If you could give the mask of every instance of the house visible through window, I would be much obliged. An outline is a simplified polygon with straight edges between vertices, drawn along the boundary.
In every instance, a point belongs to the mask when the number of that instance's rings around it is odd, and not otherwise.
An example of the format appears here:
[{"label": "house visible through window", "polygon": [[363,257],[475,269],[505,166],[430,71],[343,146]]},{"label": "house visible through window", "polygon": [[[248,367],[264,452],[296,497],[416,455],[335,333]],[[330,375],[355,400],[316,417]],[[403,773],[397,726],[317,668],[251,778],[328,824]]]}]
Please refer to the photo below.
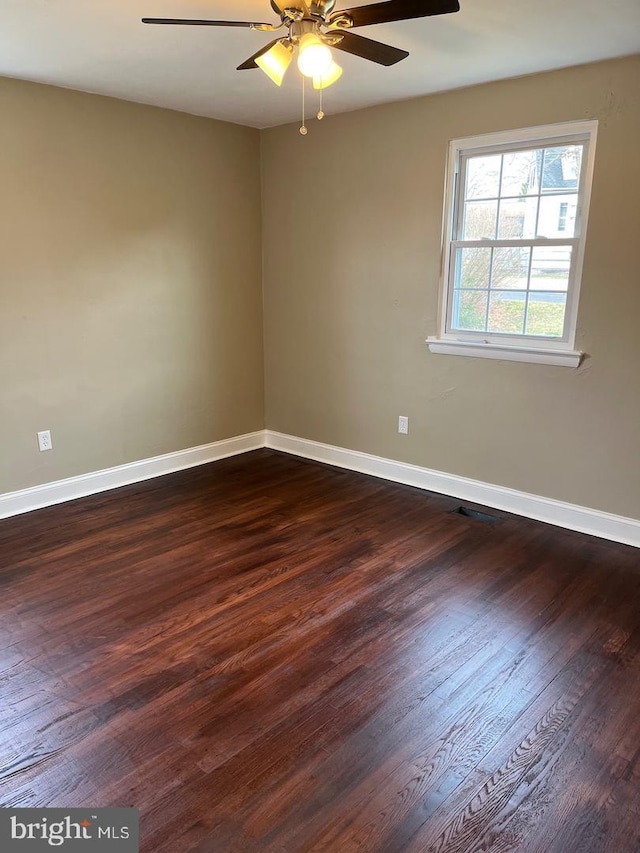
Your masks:
[{"label": "house visible through window", "polygon": [[580,280],[595,141],[596,121],[530,129],[451,142],[441,328],[438,337],[428,339],[432,351],[577,365],[581,354],[573,352]]},{"label": "house visible through window", "polygon": [[559,206],[558,228],[557,226],[558,232],[565,232],[567,228],[567,222],[568,202],[561,202]]}]

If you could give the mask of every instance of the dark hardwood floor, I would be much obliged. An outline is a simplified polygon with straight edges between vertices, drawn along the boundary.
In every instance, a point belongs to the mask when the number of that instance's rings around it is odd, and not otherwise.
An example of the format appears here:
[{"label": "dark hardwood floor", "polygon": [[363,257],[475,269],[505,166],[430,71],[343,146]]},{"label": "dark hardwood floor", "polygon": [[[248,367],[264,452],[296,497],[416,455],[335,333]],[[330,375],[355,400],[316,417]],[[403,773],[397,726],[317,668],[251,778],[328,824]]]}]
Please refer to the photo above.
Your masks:
[{"label": "dark hardwood floor", "polygon": [[640,850],[640,562],[638,550],[498,513],[491,524],[455,513],[459,501],[264,450],[0,522],[0,804],[7,806],[135,806],[140,809],[143,852],[309,851],[593,853],[631,853]]}]

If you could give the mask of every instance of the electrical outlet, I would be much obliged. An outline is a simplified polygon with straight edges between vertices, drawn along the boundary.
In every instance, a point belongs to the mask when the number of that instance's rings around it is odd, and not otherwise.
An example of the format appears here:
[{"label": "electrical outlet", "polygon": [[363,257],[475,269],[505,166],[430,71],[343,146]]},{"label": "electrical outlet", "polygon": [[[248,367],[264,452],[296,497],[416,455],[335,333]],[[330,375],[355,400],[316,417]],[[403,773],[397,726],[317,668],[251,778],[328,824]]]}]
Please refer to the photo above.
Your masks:
[{"label": "electrical outlet", "polygon": [[398,432],[401,434],[408,434],[409,428],[409,420],[408,416],[399,416],[398,421]]},{"label": "electrical outlet", "polygon": [[39,450],[42,451],[47,451],[52,449],[52,445],[51,434],[50,430],[45,430],[37,433]]}]

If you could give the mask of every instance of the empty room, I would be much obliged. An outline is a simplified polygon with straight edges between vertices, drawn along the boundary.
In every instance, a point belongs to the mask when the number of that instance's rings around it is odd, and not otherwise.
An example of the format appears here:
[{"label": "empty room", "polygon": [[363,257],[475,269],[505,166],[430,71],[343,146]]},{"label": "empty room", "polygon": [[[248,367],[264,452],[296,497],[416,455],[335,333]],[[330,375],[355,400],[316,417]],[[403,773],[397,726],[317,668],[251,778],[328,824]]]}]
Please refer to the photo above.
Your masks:
[{"label": "empty room", "polygon": [[124,853],[636,853],[640,848],[640,162],[640,6],[637,1],[386,0],[355,5],[326,0],[3,0],[0,33],[0,851],[101,849]]}]

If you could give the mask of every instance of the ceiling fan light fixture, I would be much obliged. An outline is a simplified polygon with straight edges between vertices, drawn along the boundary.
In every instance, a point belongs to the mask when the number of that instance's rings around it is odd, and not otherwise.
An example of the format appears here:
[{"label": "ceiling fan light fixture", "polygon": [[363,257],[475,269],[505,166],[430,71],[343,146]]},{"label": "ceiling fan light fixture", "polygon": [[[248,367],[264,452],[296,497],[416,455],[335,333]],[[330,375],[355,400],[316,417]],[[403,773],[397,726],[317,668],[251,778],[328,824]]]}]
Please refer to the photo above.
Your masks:
[{"label": "ceiling fan light fixture", "polygon": [[308,132],[305,123],[305,77],[312,78],[314,90],[319,91],[319,109],[316,117],[320,120],[325,116],[322,106],[323,90],[337,81],[342,75],[342,68],[334,62],[330,47],[384,66],[391,66],[409,57],[409,52],[350,32],[355,28],[457,12],[460,8],[459,0],[370,0],[363,5],[334,12],[336,0],[270,0],[271,8],[280,19],[279,23],[247,21],[171,18],[141,18],[144,24],[242,28],[273,33],[285,27],[288,35],[275,38],[239,65],[236,70],[242,71],[259,67],[276,85],[281,86],[297,48],[297,64],[302,76],[302,124],[299,131],[303,136]]},{"label": "ceiling fan light fixture", "polygon": [[319,90],[325,89],[332,85],[341,77],[343,70],[333,59],[328,69],[323,75],[317,75],[313,77],[313,83],[314,89]]},{"label": "ceiling fan light fixture", "polygon": [[288,42],[278,41],[270,50],[255,59],[256,64],[276,85],[281,86],[285,74],[289,67],[293,58],[293,46]]},{"label": "ceiling fan light fixture", "polygon": [[298,67],[301,73],[308,78],[321,77],[327,72],[333,61],[332,55],[328,46],[314,33],[306,33],[300,40],[299,46]]}]

